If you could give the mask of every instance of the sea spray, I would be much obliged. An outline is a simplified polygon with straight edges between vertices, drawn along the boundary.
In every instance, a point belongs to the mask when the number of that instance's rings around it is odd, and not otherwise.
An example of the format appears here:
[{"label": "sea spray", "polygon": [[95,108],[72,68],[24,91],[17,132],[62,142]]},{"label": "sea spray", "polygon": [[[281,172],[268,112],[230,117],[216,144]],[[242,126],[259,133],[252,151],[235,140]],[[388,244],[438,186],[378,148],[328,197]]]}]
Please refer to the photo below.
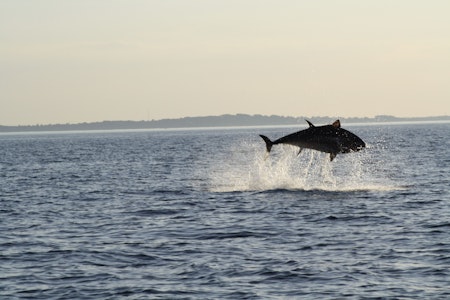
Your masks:
[{"label": "sea spray", "polygon": [[352,153],[339,156],[331,163],[327,154],[312,150],[305,149],[297,156],[298,148],[293,146],[285,145],[270,153],[266,153],[259,143],[244,141],[230,146],[229,152],[221,160],[210,166],[209,174],[210,190],[218,192],[254,191],[274,190],[276,189],[297,190],[351,191],[360,190],[388,190],[399,189],[392,182],[388,182],[382,174],[374,174],[365,162],[372,158],[365,152]]}]

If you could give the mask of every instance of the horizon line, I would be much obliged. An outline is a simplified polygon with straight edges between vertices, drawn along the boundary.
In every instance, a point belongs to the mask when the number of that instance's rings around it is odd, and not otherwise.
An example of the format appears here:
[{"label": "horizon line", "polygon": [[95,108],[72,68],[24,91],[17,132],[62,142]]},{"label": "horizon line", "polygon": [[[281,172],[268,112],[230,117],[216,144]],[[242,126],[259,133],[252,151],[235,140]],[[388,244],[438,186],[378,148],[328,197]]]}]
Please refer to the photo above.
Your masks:
[{"label": "horizon line", "polygon": [[450,115],[417,116],[409,117],[400,117],[393,115],[382,114],[371,117],[366,116],[362,117],[324,116],[297,116],[275,115],[251,114],[238,113],[234,114],[207,115],[199,116],[169,117],[169,118],[140,120],[113,120],[89,121],[58,123],[42,123],[30,124],[4,125],[0,124],[0,127],[6,128],[23,127],[32,127],[55,126],[65,126],[88,125],[100,124],[117,122],[118,123],[122,122],[123,123],[127,122],[132,123],[152,123],[166,121],[174,121],[190,119],[214,118],[225,117],[259,117],[270,118],[293,119],[338,119],[349,120],[349,119],[373,121],[382,121],[388,119],[394,121],[398,118],[398,121],[405,120],[432,119],[436,120],[440,118],[445,119],[450,118]]}]

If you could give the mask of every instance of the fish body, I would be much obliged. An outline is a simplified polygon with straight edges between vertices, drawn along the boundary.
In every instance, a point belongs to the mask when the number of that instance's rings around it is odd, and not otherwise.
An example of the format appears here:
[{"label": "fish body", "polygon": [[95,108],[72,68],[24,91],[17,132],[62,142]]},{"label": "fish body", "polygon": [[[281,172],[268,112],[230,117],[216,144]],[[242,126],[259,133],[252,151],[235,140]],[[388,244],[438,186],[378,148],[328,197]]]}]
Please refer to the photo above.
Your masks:
[{"label": "fish body", "polygon": [[309,122],[308,120],[309,128],[287,135],[276,140],[272,141],[267,137],[263,135],[260,135],[266,144],[267,153],[271,151],[273,145],[282,144],[287,144],[299,147],[299,154],[304,148],[329,153],[331,162],[335,158],[337,154],[354,152],[362,149],[366,146],[363,140],[348,130],[341,128],[340,121],[336,120],[333,124],[320,126],[316,126]]}]

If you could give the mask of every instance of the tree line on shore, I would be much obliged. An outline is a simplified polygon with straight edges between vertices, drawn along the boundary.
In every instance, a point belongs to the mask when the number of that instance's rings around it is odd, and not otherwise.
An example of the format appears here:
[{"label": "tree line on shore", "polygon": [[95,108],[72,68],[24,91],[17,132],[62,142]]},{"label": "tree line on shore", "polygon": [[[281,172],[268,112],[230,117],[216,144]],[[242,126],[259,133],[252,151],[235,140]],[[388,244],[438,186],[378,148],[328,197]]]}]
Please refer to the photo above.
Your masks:
[{"label": "tree line on shore", "polygon": [[108,121],[72,124],[46,124],[10,126],[0,126],[0,132],[19,132],[42,131],[58,131],[101,130],[134,129],[159,129],[182,128],[209,127],[229,127],[252,126],[266,126],[289,125],[303,124],[306,118],[315,124],[327,124],[339,118],[343,123],[358,123],[385,122],[446,121],[450,121],[450,116],[420,117],[402,118],[386,115],[381,115],[373,117],[349,117],[351,118],[320,116],[312,117],[297,117],[270,115],[259,115],[237,114],[233,115],[229,114],[224,115],[216,116],[188,117],[173,119],[150,120],[136,121]]}]

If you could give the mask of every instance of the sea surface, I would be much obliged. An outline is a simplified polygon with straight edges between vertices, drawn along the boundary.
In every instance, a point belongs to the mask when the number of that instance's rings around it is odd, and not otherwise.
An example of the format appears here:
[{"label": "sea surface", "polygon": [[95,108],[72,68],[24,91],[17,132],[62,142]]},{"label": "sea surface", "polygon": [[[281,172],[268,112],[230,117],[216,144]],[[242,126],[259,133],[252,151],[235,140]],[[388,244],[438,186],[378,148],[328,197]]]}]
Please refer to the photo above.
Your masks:
[{"label": "sea surface", "polygon": [[268,157],[260,133],[274,139],[306,127],[250,128],[179,130],[0,134],[0,299],[450,299],[450,123],[424,124],[342,125],[363,139],[368,147],[361,152],[338,155],[332,163],[327,154],[305,149],[298,157],[297,149],[291,146],[276,145]]}]

